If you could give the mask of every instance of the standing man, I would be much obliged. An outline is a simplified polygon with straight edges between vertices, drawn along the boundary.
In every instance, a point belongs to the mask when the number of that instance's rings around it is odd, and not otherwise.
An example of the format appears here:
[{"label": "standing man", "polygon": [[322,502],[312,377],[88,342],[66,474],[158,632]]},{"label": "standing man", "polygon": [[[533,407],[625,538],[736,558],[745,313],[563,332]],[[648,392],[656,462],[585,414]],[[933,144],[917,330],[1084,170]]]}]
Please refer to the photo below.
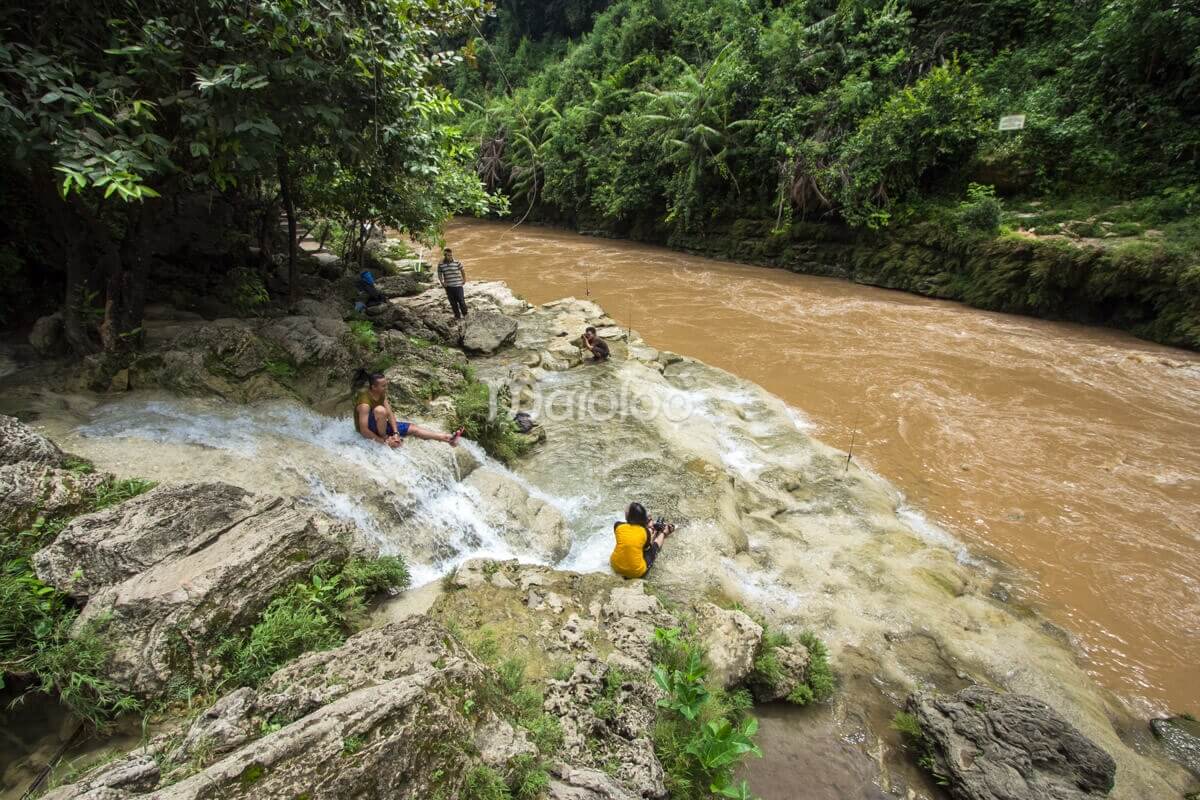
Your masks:
[{"label": "standing man", "polygon": [[443,260],[438,265],[438,283],[445,289],[455,320],[466,318],[468,311],[464,295],[465,277],[465,272],[461,263],[453,259],[451,248],[443,248]]}]

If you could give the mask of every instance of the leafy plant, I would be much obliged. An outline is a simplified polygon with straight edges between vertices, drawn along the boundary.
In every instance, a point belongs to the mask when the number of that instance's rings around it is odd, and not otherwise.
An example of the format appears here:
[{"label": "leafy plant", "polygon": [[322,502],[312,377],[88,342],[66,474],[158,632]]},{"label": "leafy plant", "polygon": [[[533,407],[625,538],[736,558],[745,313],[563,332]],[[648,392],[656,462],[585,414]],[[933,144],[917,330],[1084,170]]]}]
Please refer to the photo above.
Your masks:
[{"label": "leafy plant", "polygon": [[959,219],[962,225],[970,230],[992,234],[999,230],[1003,207],[1000,201],[996,196],[994,186],[969,183],[967,200],[959,205]]},{"label": "leafy plant", "polygon": [[688,720],[695,720],[699,715],[702,707],[710,696],[704,682],[707,672],[699,652],[693,651],[684,670],[669,669],[656,665],[652,672],[655,681],[667,696],[657,702],[660,706],[674,710]]},{"label": "leafy plant", "polygon": [[378,337],[373,325],[369,320],[353,320],[349,322],[349,326],[351,337],[358,346],[369,351],[373,351],[377,349],[378,343]]},{"label": "leafy plant", "polygon": [[214,653],[228,665],[223,684],[243,686],[257,686],[284,664],[305,652],[336,647],[360,624],[366,598],[386,589],[407,587],[409,578],[406,564],[397,556],[386,556],[378,559],[352,559],[336,572],[327,563],[316,567],[306,582],[296,584],[271,602],[258,621],[248,632],[227,638],[218,645]]},{"label": "leafy plant", "polygon": [[491,388],[486,384],[476,381],[468,383],[453,398],[453,408],[452,427],[464,429],[466,438],[476,442],[492,457],[505,464],[510,464],[526,452],[530,446],[529,441],[519,434],[511,417],[511,411],[502,393],[493,396]]}]

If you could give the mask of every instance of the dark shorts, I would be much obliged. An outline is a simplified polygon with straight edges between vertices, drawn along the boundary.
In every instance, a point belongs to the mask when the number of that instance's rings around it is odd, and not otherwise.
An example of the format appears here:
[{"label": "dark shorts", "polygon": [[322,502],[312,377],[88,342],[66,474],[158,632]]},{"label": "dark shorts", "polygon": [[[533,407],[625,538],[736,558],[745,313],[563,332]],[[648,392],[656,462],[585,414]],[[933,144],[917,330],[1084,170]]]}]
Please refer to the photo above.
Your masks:
[{"label": "dark shorts", "polygon": [[378,430],[374,413],[368,414],[368,424],[369,430],[377,435],[382,435],[389,437],[397,433],[402,437],[407,437],[411,423],[405,422],[398,422],[398,431],[394,430],[390,421],[388,421],[386,434],[381,434]]},{"label": "dark shorts", "polygon": [[653,565],[661,547],[652,541],[647,544],[643,550],[643,557],[646,564],[647,574]]}]

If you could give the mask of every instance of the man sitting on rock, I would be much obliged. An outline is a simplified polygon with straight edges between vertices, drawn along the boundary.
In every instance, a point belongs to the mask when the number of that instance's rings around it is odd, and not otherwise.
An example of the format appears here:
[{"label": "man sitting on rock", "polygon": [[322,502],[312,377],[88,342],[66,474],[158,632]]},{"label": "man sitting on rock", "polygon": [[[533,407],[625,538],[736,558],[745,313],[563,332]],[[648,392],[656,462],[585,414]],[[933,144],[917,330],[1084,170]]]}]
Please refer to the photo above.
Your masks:
[{"label": "man sitting on rock", "polygon": [[428,430],[411,423],[398,421],[390,406],[387,394],[387,378],[381,373],[371,373],[361,368],[356,374],[352,388],[354,395],[354,415],[356,430],[365,438],[395,448],[401,446],[405,437],[441,441],[455,447],[463,433],[462,428],[451,434]]},{"label": "man sitting on rock", "polygon": [[610,355],[610,350],[608,344],[597,335],[596,327],[588,326],[582,339],[583,345],[592,355],[593,362],[602,362],[607,360]]},{"label": "man sitting on rock", "polygon": [[626,578],[639,578],[644,577],[654,562],[666,538],[674,532],[675,526],[660,520],[650,523],[648,514],[642,503],[632,502],[626,512],[626,521],[614,523],[614,531],[616,543],[610,558],[610,564],[614,571]]},{"label": "man sitting on rock", "polygon": [[468,311],[465,301],[465,272],[462,264],[454,259],[450,248],[444,248],[442,261],[438,265],[438,283],[445,289],[455,320],[467,317]]}]

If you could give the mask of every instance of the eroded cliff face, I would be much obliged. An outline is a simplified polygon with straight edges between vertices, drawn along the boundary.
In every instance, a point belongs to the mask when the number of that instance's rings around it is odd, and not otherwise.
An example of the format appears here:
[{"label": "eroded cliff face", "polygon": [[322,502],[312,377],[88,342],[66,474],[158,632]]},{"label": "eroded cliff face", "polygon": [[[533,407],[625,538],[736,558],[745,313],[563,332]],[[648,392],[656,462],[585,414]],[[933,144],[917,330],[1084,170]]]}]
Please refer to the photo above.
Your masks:
[{"label": "eroded cliff face", "polygon": [[[152,463],[156,479],[171,483],[222,478],[245,488],[286,495],[268,513],[280,517],[263,545],[249,517],[268,500],[231,499],[246,519],[211,536],[197,531],[198,552],[154,537],[153,508],[135,506],[83,523],[38,559],[48,578],[69,585],[75,568],[88,564],[77,593],[90,604],[103,597],[122,619],[153,619],[155,614],[132,613],[152,597],[170,599],[184,626],[243,620],[245,614],[206,616],[192,578],[202,573],[215,596],[239,584],[270,587],[241,553],[275,552],[284,566],[293,537],[315,535],[331,549],[301,548],[313,559],[338,557],[354,546],[403,553],[425,579],[455,570],[454,588],[429,614],[460,629],[504,631],[506,645],[524,653],[546,687],[545,711],[562,721],[565,749],[557,775],[564,797],[661,796],[661,777],[643,756],[648,715],[601,721],[569,704],[587,699],[612,667],[645,672],[647,635],[673,618],[644,587],[691,608],[739,603],[785,631],[814,630],[829,644],[842,685],[834,703],[841,725],[860,734],[884,766],[883,788],[901,791],[905,778],[887,766],[902,760],[887,720],[916,688],[950,692],[974,684],[1027,695],[1046,704],[1114,759],[1118,798],[1171,797],[1188,787],[1183,771],[1125,741],[1136,723],[1075,664],[1070,651],[1031,615],[990,596],[996,571],[914,516],[888,484],[807,434],[803,419],[778,399],[718,369],[649,347],[592,303],[571,299],[533,309],[498,284],[475,284],[467,299],[483,323],[471,334],[478,375],[506,388],[515,407],[534,411],[547,438],[511,472],[468,444],[453,460],[445,446],[413,442],[396,452],[356,441],[348,422],[279,404],[242,408],[181,406],[161,395],[112,398],[73,417],[43,404],[43,420],[67,448],[127,474]],[[292,710],[281,719],[264,691],[222,700],[211,718],[226,741],[198,773],[161,790],[170,773],[134,765],[186,757],[178,743],[132,756],[122,777],[91,777],[61,797],[284,796],[307,782],[322,796],[434,796],[403,793],[430,786],[436,770],[400,747],[419,738],[398,735],[427,723],[448,741],[472,739],[483,724],[447,699],[452,685],[489,681],[485,670],[445,640],[426,664],[395,669],[372,662],[388,641],[440,641],[434,620],[421,618],[356,636],[336,657],[309,655],[272,679]],[[644,584],[625,585],[606,575],[612,520],[634,498],[681,524]],[[433,374],[462,355],[413,343],[415,325],[452,344],[464,338],[433,291],[393,301],[381,314],[414,355],[389,369],[394,384],[409,385],[423,368]],[[380,783],[364,768],[356,795],[340,795],[330,774],[382,764],[385,759],[414,764],[403,783]],[[609,363],[590,364],[577,339],[587,325],[595,326],[614,351]],[[159,548],[123,547],[115,528],[133,513]],[[468,559],[482,555],[542,562],[571,572],[513,565],[489,569]],[[144,637],[126,649],[146,654],[156,676],[169,668]],[[643,681],[626,689],[629,708],[654,709]],[[345,682],[314,686],[344,656],[353,667]],[[380,749],[337,755],[338,740],[378,740]],[[147,431],[145,409],[174,410],[161,430]],[[557,652],[574,665],[567,680],[551,679]],[[244,731],[273,718],[282,729],[246,739]],[[210,543],[236,540],[241,526],[247,547],[230,547],[228,559]],[[445,403],[436,398],[423,409],[433,425]],[[606,743],[598,754],[580,744],[594,734]],[[162,489],[184,508],[188,489]],[[729,647],[731,670],[747,655]],[[596,768],[621,763],[615,778]],[[163,554],[149,565],[144,550]]]}]

